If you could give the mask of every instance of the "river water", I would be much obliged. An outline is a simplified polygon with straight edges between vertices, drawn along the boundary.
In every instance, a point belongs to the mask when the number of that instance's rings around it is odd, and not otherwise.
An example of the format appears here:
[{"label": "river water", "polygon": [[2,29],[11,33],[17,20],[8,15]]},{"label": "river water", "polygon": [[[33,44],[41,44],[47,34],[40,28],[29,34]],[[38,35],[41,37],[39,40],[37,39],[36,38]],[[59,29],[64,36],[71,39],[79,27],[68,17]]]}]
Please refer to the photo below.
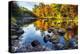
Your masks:
[{"label": "river water", "polygon": [[42,34],[40,30],[36,30],[36,26],[35,28],[34,24],[31,24],[26,27],[21,28],[24,30],[24,34],[22,34],[22,38],[20,42],[20,43],[22,46],[26,46],[32,42],[34,40],[38,40],[41,44],[43,46],[49,49],[53,48],[52,47],[52,43],[50,42],[45,43],[43,39],[43,38]]}]

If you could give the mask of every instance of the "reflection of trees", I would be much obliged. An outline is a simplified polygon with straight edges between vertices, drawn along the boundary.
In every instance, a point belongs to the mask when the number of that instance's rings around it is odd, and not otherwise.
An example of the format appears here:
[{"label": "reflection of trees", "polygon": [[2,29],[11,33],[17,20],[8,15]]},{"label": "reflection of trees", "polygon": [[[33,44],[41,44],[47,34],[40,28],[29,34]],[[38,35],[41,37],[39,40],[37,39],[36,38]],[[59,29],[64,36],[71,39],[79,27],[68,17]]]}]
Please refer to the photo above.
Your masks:
[{"label": "reflection of trees", "polygon": [[[60,27],[66,28],[67,27],[69,23],[73,23],[74,25],[74,22],[77,26],[78,19],[77,21],[78,17],[78,12],[77,14],[78,10],[77,11],[78,7],[77,5],[71,5],[57,4],[51,4],[47,5],[49,4],[40,3],[39,5],[35,5],[35,7],[33,9],[34,14],[38,16],[38,18],[43,18],[45,19],[40,20],[42,21],[39,20],[35,22],[37,23],[35,23],[38,28],[41,29],[45,30],[51,26]],[[45,18],[46,18],[48,18],[46,21]]]},{"label": "reflection of trees", "polygon": [[[36,18],[37,18],[35,14],[29,10],[27,8],[18,6],[17,2],[13,1],[10,2],[10,8],[11,6],[10,10],[11,14],[11,23],[14,24],[19,24],[17,25],[23,26],[24,24],[28,24],[34,22],[36,20],[32,20]],[[29,22],[28,20],[29,18]]]}]

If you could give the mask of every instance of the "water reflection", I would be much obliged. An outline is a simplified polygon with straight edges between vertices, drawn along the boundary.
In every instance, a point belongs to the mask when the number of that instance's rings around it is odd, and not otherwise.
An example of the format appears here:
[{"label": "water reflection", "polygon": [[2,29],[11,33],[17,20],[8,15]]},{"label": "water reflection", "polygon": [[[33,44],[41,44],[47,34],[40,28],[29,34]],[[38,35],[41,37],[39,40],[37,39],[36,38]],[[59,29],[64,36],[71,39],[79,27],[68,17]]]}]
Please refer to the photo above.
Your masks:
[{"label": "water reflection", "polygon": [[22,35],[23,37],[21,43],[22,46],[26,46],[32,42],[34,40],[38,40],[41,44],[41,45],[46,47],[47,48],[51,49],[52,47],[52,43],[48,42],[46,44],[43,40],[43,37],[41,35],[41,31],[40,30],[36,30],[36,26],[35,28],[34,24],[31,24],[27,27],[23,27],[24,32],[26,32]]}]

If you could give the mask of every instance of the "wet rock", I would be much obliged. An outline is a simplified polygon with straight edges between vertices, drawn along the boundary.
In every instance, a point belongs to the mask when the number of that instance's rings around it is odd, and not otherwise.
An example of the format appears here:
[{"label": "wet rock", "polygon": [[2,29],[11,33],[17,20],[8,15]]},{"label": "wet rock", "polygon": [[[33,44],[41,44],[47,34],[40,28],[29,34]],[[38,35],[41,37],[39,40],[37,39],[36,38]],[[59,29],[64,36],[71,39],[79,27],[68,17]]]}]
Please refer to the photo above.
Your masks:
[{"label": "wet rock", "polygon": [[39,44],[40,46],[40,42],[37,40],[33,40],[35,41],[32,41],[31,45],[34,47],[38,46]]},{"label": "wet rock", "polygon": [[14,35],[10,37],[12,38],[10,39],[18,39],[18,36]]},{"label": "wet rock", "polygon": [[10,27],[11,35],[11,39],[17,39],[25,32],[17,25],[11,24],[11,29]]},{"label": "wet rock", "polygon": [[11,40],[11,52],[15,53],[18,48],[20,47],[19,40]]},{"label": "wet rock", "polygon": [[28,52],[34,51],[31,49],[33,49],[32,45],[27,45],[26,50]]},{"label": "wet rock", "polygon": [[44,51],[44,48],[43,50],[42,46],[39,45],[35,47],[34,46],[33,51]]},{"label": "wet rock", "polygon": [[32,47],[31,51],[45,51],[47,49],[45,48],[41,45],[39,41],[35,40],[31,43],[31,44],[33,48]]},{"label": "wet rock", "polygon": [[16,31],[18,36],[24,33],[24,32],[20,27],[20,29]]},{"label": "wet rock", "polygon": [[69,47],[73,49],[77,49],[78,48],[78,44],[76,39],[74,38],[72,38],[69,43]]},{"label": "wet rock", "polygon": [[65,29],[59,29],[58,32],[60,36],[64,36],[65,32]]},{"label": "wet rock", "polygon": [[59,37],[60,39],[59,35],[54,35],[52,36],[51,36],[49,41],[53,43],[54,44],[59,42]]},{"label": "wet rock", "polygon": [[68,31],[71,31],[72,29],[71,25],[70,27],[69,25],[67,28]]},{"label": "wet rock", "polygon": [[64,45],[60,43],[58,43],[56,48],[58,49],[56,50],[63,50],[64,49]]},{"label": "wet rock", "polygon": [[53,28],[49,28],[48,31],[50,34],[53,30]]},{"label": "wet rock", "polygon": [[11,38],[10,42],[11,40],[10,44],[12,47],[11,48],[11,52],[16,52],[16,51],[20,45],[19,42],[19,38],[24,32],[18,25],[12,24],[11,23],[10,31],[11,33],[10,38]]},{"label": "wet rock", "polygon": [[46,36],[45,35],[43,39],[46,44],[49,40],[51,38],[49,37],[51,36],[47,35]]},{"label": "wet rock", "polygon": [[28,52],[28,50],[30,50],[25,47],[20,47],[22,48],[18,48],[15,52],[20,52],[18,53],[23,52]]},{"label": "wet rock", "polygon": [[16,52],[33,52],[38,51],[42,51],[49,50],[47,49],[41,45],[39,41],[37,40],[35,40],[30,43],[32,44],[29,44],[18,49],[17,50]]}]

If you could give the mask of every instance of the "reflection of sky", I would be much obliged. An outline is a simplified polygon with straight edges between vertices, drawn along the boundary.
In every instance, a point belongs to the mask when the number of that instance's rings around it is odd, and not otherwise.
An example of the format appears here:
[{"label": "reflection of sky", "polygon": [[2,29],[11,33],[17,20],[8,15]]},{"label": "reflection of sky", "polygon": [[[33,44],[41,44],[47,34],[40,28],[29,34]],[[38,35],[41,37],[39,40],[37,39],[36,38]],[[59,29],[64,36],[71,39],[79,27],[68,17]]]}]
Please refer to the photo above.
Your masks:
[{"label": "reflection of sky", "polygon": [[36,3],[37,6],[39,3],[33,2],[26,2],[20,1],[16,3],[18,4],[18,5],[22,7],[24,7],[32,11],[32,9]]},{"label": "reflection of sky", "polygon": [[41,44],[42,46],[46,46],[47,48],[51,48],[52,46],[52,44],[50,42],[46,43],[44,41],[42,35],[41,37],[41,33],[40,30],[36,30],[36,26],[35,28],[34,24],[31,24],[27,27],[23,27],[23,29],[25,33],[22,35],[24,37],[20,40],[22,40],[21,43],[21,45],[25,46],[29,44],[34,40],[38,40]]}]

